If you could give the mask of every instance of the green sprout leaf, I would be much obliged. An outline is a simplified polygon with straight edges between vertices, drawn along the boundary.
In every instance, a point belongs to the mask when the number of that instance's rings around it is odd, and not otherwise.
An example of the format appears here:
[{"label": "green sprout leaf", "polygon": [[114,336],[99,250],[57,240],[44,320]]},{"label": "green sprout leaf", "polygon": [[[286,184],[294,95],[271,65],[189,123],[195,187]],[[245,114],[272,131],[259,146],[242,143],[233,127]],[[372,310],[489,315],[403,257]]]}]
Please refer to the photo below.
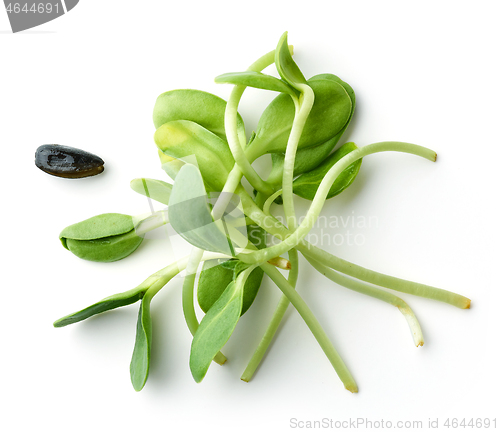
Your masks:
[{"label": "green sprout leaf", "polygon": [[350,85],[342,80],[338,76],[331,74],[326,73],[324,74],[320,74],[312,77],[309,82],[320,80],[328,80],[340,84],[345,90],[349,97],[351,101],[351,108],[349,116],[347,122],[337,135],[335,135],[331,141],[335,140],[335,144],[337,143],[349,125],[351,121],[354,114],[356,103],[356,99],[354,91]]},{"label": "green sprout leaf", "polygon": [[70,239],[66,239],[67,248],[75,255],[82,259],[99,262],[113,262],[125,258],[135,251],[143,241],[143,237],[138,236],[134,231],[122,235],[109,237],[93,240],[86,240],[86,241]]},{"label": "green sprout leaf", "polygon": [[142,300],[138,316],[136,335],[136,339],[130,366],[130,375],[133,386],[136,391],[140,391],[144,386],[148,377],[150,361],[152,334],[152,326],[150,312],[150,298],[146,296]]},{"label": "green sprout leaf", "polygon": [[132,216],[115,213],[105,213],[66,227],[60,234],[59,238],[64,247],[80,258],[91,261],[106,262],[116,261],[124,258],[134,252],[144,239],[135,233],[134,222]]},{"label": "green sprout leaf", "polygon": [[238,260],[229,260],[222,263],[216,264],[216,262],[208,261],[204,262],[202,270],[199,278],[197,292],[198,303],[203,312],[207,313],[212,306],[220,297],[227,287],[233,280],[234,271],[232,268],[228,268],[226,264],[234,263]]},{"label": "green sprout leaf", "polygon": [[[226,107],[226,101],[212,94],[202,91],[190,89],[180,89],[166,92],[162,94],[158,97],[153,110],[153,121],[156,129],[168,122],[176,120],[188,120],[196,123],[223,139],[227,141],[226,137],[224,123],[224,114]],[[238,136],[245,138],[245,129],[243,121],[238,113],[237,120]]]},{"label": "green sprout leaf", "polygon": [[154,136],[155,142],[158,148],[166,155],[177,160],[191,157],[195,155],[197,164],[205,182],[213,191],[221,191],[234,164],[234,160],[228,144],[216,135],[194,122],[182,120],[166,123],[157,130]]},{"label": "green sprout leaf", "polygon": [[163,204],[168,205],[172,188],[172,185],[163,181],[153,179],[145,178],[139,178],[131,181],[130,185],[133,190],[138,193],[159,202]]},{"label": "green sprout leaf", "polygon": [[194,336],[191,348],[190,361],[190,367],[192,375],[196,382],[201,382],[205,375],[213,359],[225,344],[234,330],[241,314],[243,297],[243,283],[231,282],[221,296],[210,309],[201,322]]},{"label": "green sprout leaf", "polygon": [[[350,142],[345,144],[329,156],[323,163],[313,170],[298,177],[293,183],[293,192],[298,195],[309,200],[313,200],[320,184],[326,173],[341,159],[346,155],[358,148],[354,143]],[[347,188],[354,180],[358,173],[361,165],[361,158],[342,172],[332,185],[327,195],[327,199],[331,198],[337,195]]]},{"label": "green sprout leaf", "polygon": [[65,243],[68,238],[79,240],[90,240],[124,234],[134,229],[133,219],[131,216],[117,213],[107,213],[98,215],[67,227],[60,233],[59,237],[64,246],[67,247]]},{"label": "green sprout leaf", "polygon": [[215,83],[223,83],[227,84],[240,85],[267,90],[287,93],[293,96],[296,96],[296,92],[287,83],[272,76],[260,72],[250,71],[245,71],[243,72],[237,72],[222,74],[215,78]]},{"label": "green sprout leaf", "polygon": [[[303,148],[313,147],[324,143],[339,133],[350,118],[352,105],[350,97],[342,85],[331,80],[323,79],[319,79],[308,82],[315,95],[314,104],[306,122],[298,146],[299,150]],[[257,147],[260,154],[269,153],[285,153],[295,114],[295,106],[288,94],[280,94],[268,105],[259,120],[255,138],[247,147]]]},{"label": "green sprout leaf", "polygon": [[[227,268],[220,264],[210,267],[209,264],[205,264],[201,273],[198,285],[198,302],[202,310],[207,313],[210,309],[220,297],[230,283],[234,281],[234,271]],[[244,286],[243,303],[241,313],[242,316],[249,308],[257,295],[263,279],[263,271],[259,268],[255,268],[249,276]]]},{"label": "green sprout leaf", "polygon": [[178,234],[191,244],[202,249],[216,252],[220,252],[229,255],[234,255],[234,249],[231,241],[224,233],[223,227],[219,229],[222,224],[221,220],[214,222],[211,214],[205,189],[202,177],[198,168],[191,164],[187,164],[182,167],[177,175],[172,191],[169,204],[169,216],[170,224]]},{"label": "green sprout leaf", "polygon": [[[321,74],[312,77],[307,83],[310,83],[316,80],[328,80],[336,82],[342,86],[350,97],[351,103],[351,110],[347,122],[337,134],[323,143],[316,146],[299,149],[296,155],[294,169],[294,177],[312,170],[322,163],[335,147],[347,128],[353,116],[355,107],[355,94],[351,86],[333,74]],[[267,181],[278,188],[281,183],[285,155],[282,153],[272,153],[272,169]]]},{"label": "green sprout leaf", "polygon": [[275,52],[275,62],[278,72],[284,81],[286,82],[296,89],[300,91],[300,87],[296,84],[307,84],[306,80],[296,63],[294,61],[289,50],[287,39],[287,31],[281,37]]},{"label": "green sprout leaf", "polygon": [[54,322],[54,327],[63,327],[86,319],[97,314],[110,310],[132,304],[136,302],[142,298],[148,287],[140,286],[128,291],[110,296],[86,308],[74,313],[68,315]]}]

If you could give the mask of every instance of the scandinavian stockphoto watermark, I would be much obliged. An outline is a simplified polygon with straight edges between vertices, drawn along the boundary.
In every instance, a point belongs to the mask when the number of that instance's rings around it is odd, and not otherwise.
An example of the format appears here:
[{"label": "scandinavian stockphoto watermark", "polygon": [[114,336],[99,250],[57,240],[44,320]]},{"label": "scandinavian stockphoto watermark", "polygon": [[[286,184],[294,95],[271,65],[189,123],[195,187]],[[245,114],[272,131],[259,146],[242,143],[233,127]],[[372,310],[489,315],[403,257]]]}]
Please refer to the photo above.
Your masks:
[{"label": "scandinavian stockphoto watermark", "polygon": [[78,4],[79,0],[29,0],[17,1],[4,0],[4,2],[12,30],[15,33],[19,32],[44,24],[57,18],[72,10]]},{"label": "scandinavian stockphoto watermark", "polygon": [[[315,223],[314,229],[306,235],[306,240],[311,244],[318,247],[339,246],[361,246],[365,245],[366,241],[365,231],[379,227],[379,221],[377,216],[357,214],[353,211],[348,215],[319,215]],[[275,237],[270,237],[270,243],[275,244],[280,241]],[[285,218],[276,217],[281,224],[285,224]],[[297,219],[299,224],[303,222],[306,216],[302,216]]]},{"label": "scandinavian stockphoto watermark", "polygon": [[[262,236],[262,230],[249,228],[257,224],[245,214],[239,195],[230,193],[210,193],[197,196],[182,196],[180,200],[173,203],[171,199],[168,206],[159,208],[159,203],[152,200],[146,191],[150,213],[136,217],[136,233],[141,236],[147,235],[162,241],[170,261],[177,261],[189,253],[193,245],[203,244],[204,249],[224,254],[229,257],[234,256],[248,248],[261,248],[273,246],[281,242],[285,239],[274,235]],[[316,220],[313,228],[305,237],[309,244],[322,247],[360,247],[366,244],[366,234],[369,230],[379,228],[378,217],[352,213],[345,215],[320,215]],[[259,219],[259,223],[267,231],[273,233],[283,232],[286,222],[285,217],[278,215]],[[177,222],[177,232],[168,224],[170,214],[192,214],[197,213],[189,225]],[[222,200],[224,211],[214,220],[211,215]],[[154,190],[155,183],[148,184],[148,179],[143,179],[145,191]],[[305,216],[299,216],[297,222],[299,226],[304,222]],[[159,234],[156,228],[163,227]],[[179,276],[184,277],[185,273],[181,272]]]}]

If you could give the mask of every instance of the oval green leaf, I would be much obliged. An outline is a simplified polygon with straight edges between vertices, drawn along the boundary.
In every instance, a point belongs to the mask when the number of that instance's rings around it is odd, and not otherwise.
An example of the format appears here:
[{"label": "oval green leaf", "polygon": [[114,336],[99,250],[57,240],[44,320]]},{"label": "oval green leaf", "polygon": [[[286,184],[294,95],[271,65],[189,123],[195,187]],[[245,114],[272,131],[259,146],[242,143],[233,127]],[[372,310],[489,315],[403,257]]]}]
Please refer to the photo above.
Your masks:
[{"label": "oval green leaf", "polygon": [[[328,157],[323,163],[313,170],[298,177],[293,183],[293,192],[298,195],[309,200],[313,200],[315,195],[322,180],[331,167],[346,155],[358,148],[354,143],[346,143]],[[361,164],[361,158],[345,169],[335,181],[328,192],[327,199],[337,195],[347,188],[353,182],[359,171]]]},{"label": "oval green leaf", "polygon": [[[176,120],[188,120],[197,123],[221,138],[227,141],[225,132],[224,121],[224,116],[226,105],[226,101],[212,94],[198,90],[188,89],[181,89],[165,92],[158,97],[153,110],[153,121],[156,129],[166,123]],[[244,122],[238,113],[237,120],[238,135],[246,141]]]},{"label": "oval green leaf", "polygon": [[[305,125],[298,147],[299,149],[316,146],[323,143],[338,134],[346,124],[351,114],[351,99],[342,85],[331,80],[323,79],[309,81],[309,86],[313,89],[315,96],[314,104]],[[280,94],[266,108],[259,121],[255,139],[247,146],[259,149],[259,154],[270,153],[284,153],[295,115],[295,108],[292,100],[288,95]]]},{"label": "oval green leaf", "polygon": [[157,130],[154,136],[155,142],[157,146],[164,154],[176,159],[184,159],[195,155],[197,164],[205,182],[214,191],[221,191],[225,184],[228,174],[234,166],[234,160],[228,144],[216,135],[199,125],[190,121],[179,120],[170,122],[163,125]]},{"label": "oval green leaf", "polygon": [[139,178],[131,181],[130,184],[131,188],[136,192],[147,197],[166,205],[168,205],[172,188],[172,185],[163,181],[147,178]]},{"label": "oval green leaf", "polygon": [[[233,282],[234,275],[234,271],[225,267],[220,264],[210,267],[210,263],[205,262],[198,283],[198,302],[203,312],[207,313],[210,309],[221,296],[229,284]],[[241,314],[242,315],[250,308],[257,295],[263,279],[263,271],[258,266],[250,274],[244,286],[243,299]]]},{"label": "oval green leaf", "polygon": [[86,308],[74,313],[68,315],[54,322],[54,327],[63,327],[86,319],[97,314],[110,310],[132,304],[136,302],[142,298],[147,290],[147,288],[140,286],[128,291],[110,296]]},{"label": "oval green leaf", "polygon": [[133,230],[125,234],[91,240],[77,240],[70,238],[66,238],[66,246],[73,254],[82,259],[99,262],[113,262],[125,258],[136,250],[143,241],[143,237],[138,236]]},{"label": "oval green leaf", "polygon": [[[203,312],[207,313],[214,303],[218,300],[229,284],[233,282],[233,277],[234,271],[223,265],[223,263],[218,264],[208,261],[204,261],[198,282],[197,295],[199,305]],[[232,262],[233,260],[227,261]]]},{"label": "oval green leaf", "polygon": [[116,213],[107,213],[92,217],[83,221],[71,225],[67,227],[60,233],[59,237],[64,247],[68,248],[66,243],[66,239],[85,240],[91,240],[118,235],[126,233],[134,229],[133,218],[128,215]]},{"label": "oval green leaf", "polygon": [[221,225],[221,220],[214,222],[210,211],[203,181],[200,172],[196,166],[187,164],[182,167],[177,175],[172,191],[169,203],[169,220],[171,225],[178,234],[191,244],[202,249],[211,251],[220,252],[229,255],[234,255],[234,251],[232,243],[218,226]]},{"label": "oval green leaf", "polygon": [[356,99],[354,91],[350,85],[342,80],[338,76],[327,73],[324,74],[320,74],[312,77],[309,81],[324,80],[329,80],[337,83],[341,85],[345,89],[351,100],[351,111],[348,119],[346,123],[339,133],[335,137],[337,143],[349,125],[351,121],[354,114],[356,103]]},{"label": "oval green leaf", "polygon": [[[351,86],[333,74],[319,74],[311,78],[308,82],[319,80],[330,80],[338,83],[345,89],[351,100],[351,111],[348,119],[345,125],[335,136],[323,143],[313,147],[303,148],[298,150],[295,158],[294,175],[295,176],[308,172],[315,168],[324,161],[337,144],[347,128],[351,120],[354,113],[356,103],[355,94]],[[281,184],[285,154],[281,153],[272,153],[272,169],[267,181],[273,184],[277,185]]]},{"label": "oval green leaf", "polygon": [[234,330],[241,314],[243,295],[242,283],[231,282],[221,296],[210,309],[201,322],[194,336],[191,348],[190,359],[190,367],[192,375],[196,382],[201,382],[205,375],[212,361],[215,356],[225,344]]},{"label": "oval green leaf", "polygon": [[136,339],[130,366],[130,374],[132,383],[135,390],[138,391],[142,390],[147,380],[149,371],[152,336],[152,325],[150,313],[150,298],[145,296],[142,300],[138,316],[136,335]]}]

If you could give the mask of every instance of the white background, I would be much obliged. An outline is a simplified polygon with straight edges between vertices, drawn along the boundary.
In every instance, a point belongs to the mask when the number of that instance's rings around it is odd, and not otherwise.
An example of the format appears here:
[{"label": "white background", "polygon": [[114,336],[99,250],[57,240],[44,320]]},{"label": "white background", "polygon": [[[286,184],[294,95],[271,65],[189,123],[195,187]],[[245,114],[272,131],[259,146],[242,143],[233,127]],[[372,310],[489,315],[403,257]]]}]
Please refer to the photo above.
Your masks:
[{"label": "white background", "polygon": [[[498,2],[306,1],[206,1],[202,2],[82,0],[74,10],[55,21],[19,34],[11,34],[6,13],[0,11],[0,141],[2,148],[2,278],[1,347],[2,394],[8,399],[0,405],[2,430],[142,430],[286,431],[297,421],[367,419],[374,421],[422,421],[425,430],[429,420],[496,418],[500,428],[498,387],[499,383],[498,188],[500,89]],[[252,309],[244,316],[223,351],[230,360],[223,368],[213,364],[201,385],[191,379],[188,363],[191,338],[181,314],[180,280],[173,280],[155,299],[152,309],[154,325],[152,363],[148,384],[139,394],[130,385],[128,368],[135,337],[137,304],[61,329],[53,329],[52,321],[109,295],[132,288],[166,263],[164,241],[159,238],[145,242],[131,257],[109,265],[79,260],[59,245],[58,232],[67,225],[100,213],[119,212],[133,215],[148,211],[148,202],[128,188],[129,180],[141,176],[167,180],[156,157],[151,116],[157,95],[176,88],[198,88],[228,98],[230,87],[213,84],[213,78],[221,73],[242,70],[274,46],[285,29],[296,51],[295,59],[307,77],[324,72],[335,73],[352,85],[357,95],[357,111],[345,138],[362,145],[384,140],[407,141],[430,147],[439,153],[436,164],[408,155],[387,153],[366,158],[354,186],[325,205],[324,214],[368,218],[378,221],[367,228],[329,228],[329,233],[360,233],[363,246],[324,246],[336,254],[371,269],[456,291],[473,299],[470,311],[403,294],[420,320],[427,343],[416,349],[403,317],[395,308],[334,285],[302,263],[299,291],[316,314],[356,378],[360,391],[356,396],[346,391],[299,315],[290,309],[276,341],[249,385],[238,379],[268,322],[280,294],[270,282],[265,283]],[[68,144],[99,154],[107,163],[103,175],[83,180],[67,180],[50,176],[34,167],[35,148],[44,143]],[[253,90],[243,97],[241,111],[250,133],[272,95]],[[298,200],[302,212],[307,202]]]}]

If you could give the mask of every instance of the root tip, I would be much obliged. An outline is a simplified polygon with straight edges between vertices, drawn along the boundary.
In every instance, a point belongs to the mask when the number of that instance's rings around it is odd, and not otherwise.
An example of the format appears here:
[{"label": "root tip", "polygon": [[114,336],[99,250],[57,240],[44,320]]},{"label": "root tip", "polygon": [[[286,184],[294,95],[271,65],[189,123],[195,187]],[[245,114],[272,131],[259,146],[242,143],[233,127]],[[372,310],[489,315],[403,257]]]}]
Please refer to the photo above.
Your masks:
[{"label": "root tip", "polygon": [[350,385],[345,385],[346,390],[350,391],[352,393],[358,393],[358,388],[356,384],[348,384]]}]

